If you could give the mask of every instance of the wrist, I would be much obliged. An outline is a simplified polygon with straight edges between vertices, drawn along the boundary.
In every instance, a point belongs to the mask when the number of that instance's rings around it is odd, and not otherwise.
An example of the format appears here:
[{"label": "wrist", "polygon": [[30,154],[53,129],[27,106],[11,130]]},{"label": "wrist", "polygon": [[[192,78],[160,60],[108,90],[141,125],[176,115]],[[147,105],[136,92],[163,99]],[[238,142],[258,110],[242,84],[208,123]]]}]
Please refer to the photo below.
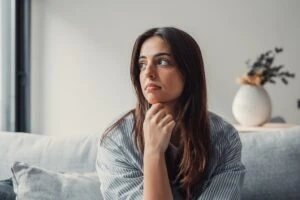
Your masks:
[{"label": "wrist", "polygon": [[144,159],[156,159],[165,158],[165,154],[164,151],[155,151],[147,149],[144,150],[144,156],[143,154]]}]

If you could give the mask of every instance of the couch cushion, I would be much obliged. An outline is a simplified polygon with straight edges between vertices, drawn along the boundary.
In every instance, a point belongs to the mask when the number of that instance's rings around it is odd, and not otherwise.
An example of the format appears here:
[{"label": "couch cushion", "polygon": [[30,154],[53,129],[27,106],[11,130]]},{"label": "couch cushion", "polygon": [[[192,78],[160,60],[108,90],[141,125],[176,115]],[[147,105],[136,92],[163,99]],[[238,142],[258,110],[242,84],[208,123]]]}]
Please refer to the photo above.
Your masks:
[{"label": "couch cushion", "polygon": [[23,163],[15,162],[12,167],[13,177],[13,182],[14,190],[17,195],[17,199],[24,200],[81,200],[85,199],[92,200],[101,200],[102,198],[100,191],[100,183],[96,172],[84,173],[58,173]]},{"label": "couch cushion", "polygon": [[97,144],[99,135],[92,135],[88,136],[84,135],[67,136],[46,136],[33,134],[21,133],[0,132],[0,145],[1,149],[0,154],[0,180],[6,179],[12,176],[10,169],[13,162],[19,161],[43,167],[49,170],[60,171],[73,171],[82,172],[95,171],[95,163],[97,151]]},{"label": "couch cushion", "polygon": [[242,160],[246,168],[246,172],[242,197],[243,200],[254,200],[258,199],[271,200],[287,200],[300,199],[300,192],[299,188],[300,184],[300,126],[279,131],[243,133],[240,134],[243,146],[242,153]]}]

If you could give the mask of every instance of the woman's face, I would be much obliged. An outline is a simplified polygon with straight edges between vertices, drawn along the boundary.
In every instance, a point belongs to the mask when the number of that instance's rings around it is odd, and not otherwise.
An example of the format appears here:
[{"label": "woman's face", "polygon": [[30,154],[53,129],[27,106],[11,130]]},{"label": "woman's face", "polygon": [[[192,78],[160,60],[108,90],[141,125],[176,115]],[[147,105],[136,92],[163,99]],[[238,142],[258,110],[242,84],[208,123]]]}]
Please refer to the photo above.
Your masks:
[{"label": "woman's face", "polygon": [[183,77],[178,69],[174,59],[168,43],[158,36],[153,36],[145,41],[142,45],[139,57],[140,76],[139,76],[143,94],[149,104],[162,103],[167,104],[171,104],[175,103],[183,91],[184,83]]}]

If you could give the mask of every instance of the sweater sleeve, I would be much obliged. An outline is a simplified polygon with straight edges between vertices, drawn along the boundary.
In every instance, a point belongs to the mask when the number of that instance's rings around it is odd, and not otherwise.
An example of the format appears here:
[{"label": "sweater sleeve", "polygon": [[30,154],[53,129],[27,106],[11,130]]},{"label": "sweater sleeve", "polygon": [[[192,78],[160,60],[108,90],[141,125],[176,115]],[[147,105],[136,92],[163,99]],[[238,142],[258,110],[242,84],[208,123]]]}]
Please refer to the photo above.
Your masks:
[{"label": "sweater sleeve", "polygon": [[223,150],[220,156],[220,163],[216,168],[213,174],[211,179],[204,185],[204,190],[201,195],[196,200],[236,200],[240,199],[241,191],[243,183],[245,172],[245,168],[241,161],[241,150],[242,146],[238,132],[234,129],[229,128],[225,130],[226,135],[227,135],[226,139],[222,141],[221,148]]},{"label": "sweater sleeve", "polygon": [[119,144],[107,136],[102,142],[99,141],[97,158],[96,165],[97,172],[100,182],[100,189],[104,200],[124,200],[122,199],[138,200],[142,199],[143,195],[143,175],[142,171],[136,168],[130,161],[124,152],[122,148],[125,144]]}]

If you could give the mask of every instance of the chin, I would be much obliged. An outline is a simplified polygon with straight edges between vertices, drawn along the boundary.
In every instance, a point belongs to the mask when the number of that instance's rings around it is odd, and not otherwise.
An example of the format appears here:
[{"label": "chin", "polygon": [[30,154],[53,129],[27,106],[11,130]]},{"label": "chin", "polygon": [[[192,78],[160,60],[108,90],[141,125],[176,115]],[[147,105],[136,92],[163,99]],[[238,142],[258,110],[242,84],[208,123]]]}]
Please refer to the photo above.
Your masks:
[{"label": "chin", "polygon": [[152,104],[161,103],[159,101],[155,100],[151,100],[147,102],[152,105]]},{"label": "chin", "polygon": [[149,98],[147,99],[148,103],[152,105],[153,104],[160,103],[161,101],[159,99],[155,98]]}]

